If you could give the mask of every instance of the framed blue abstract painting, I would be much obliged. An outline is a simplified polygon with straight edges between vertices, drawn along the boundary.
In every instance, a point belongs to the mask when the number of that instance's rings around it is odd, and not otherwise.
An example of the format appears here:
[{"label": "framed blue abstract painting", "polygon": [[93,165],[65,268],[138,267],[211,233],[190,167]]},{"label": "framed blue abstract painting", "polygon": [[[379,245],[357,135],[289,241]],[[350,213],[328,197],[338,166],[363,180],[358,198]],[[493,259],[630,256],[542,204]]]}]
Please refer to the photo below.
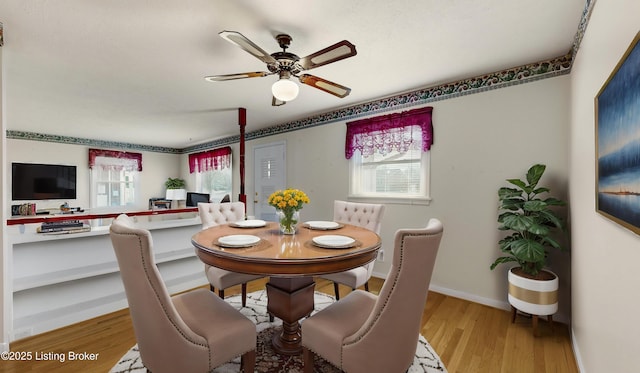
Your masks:
[{"label": "framed blue abstract painting", "polygon": [[640,42],[640,32],[639,32],[595,98],[596,140],[596,208],[598,212],[640,235]]}]

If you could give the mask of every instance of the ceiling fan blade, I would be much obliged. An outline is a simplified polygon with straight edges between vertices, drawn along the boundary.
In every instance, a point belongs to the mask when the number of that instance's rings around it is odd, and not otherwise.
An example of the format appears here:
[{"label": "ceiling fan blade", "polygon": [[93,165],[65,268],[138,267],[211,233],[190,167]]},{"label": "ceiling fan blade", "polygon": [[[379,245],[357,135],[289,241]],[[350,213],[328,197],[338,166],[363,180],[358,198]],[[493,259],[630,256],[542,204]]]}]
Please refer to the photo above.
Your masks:
[{"label": "ceiling fan blade", "polygon": [[281,106],[287,103],[285,102],[287,101],[283,101],[279,100],[274,96],[272,96],[272,106]]},{"label": "ceiling fan blade", "polygon": [[338,84],[319,77],[307,74],[303,74],[299,76],[300,83],[306,84],[334,95],[338,97],[343,98],[350,94],[351,89],[347,87]]},{"label": "ceiling fan blade", "polygon": [[333,45],[300,59],[299,63],[306,70],[314,68],[338,61],[346,58],[354,56],[357,54],[356,47],[347,40],[344,40]]},{"label": "ceiling fan blade", "polygon": [[267,64],[276,63],[276,60],[272,56],[257,45],[238,32],[232,31],[223,31],[218,34],[226,40],[238,46],[247,52],[251,54],[262,61]]},{"label": "ceiling fan blade", "polygon": [[248,78],[259,77],[263,77],[272,74],[265,72],[249,72],[245,73],[240,73],[234,74],[220,75],[206,76],[204,79],[211,82],[222,81],[239,79]]}]

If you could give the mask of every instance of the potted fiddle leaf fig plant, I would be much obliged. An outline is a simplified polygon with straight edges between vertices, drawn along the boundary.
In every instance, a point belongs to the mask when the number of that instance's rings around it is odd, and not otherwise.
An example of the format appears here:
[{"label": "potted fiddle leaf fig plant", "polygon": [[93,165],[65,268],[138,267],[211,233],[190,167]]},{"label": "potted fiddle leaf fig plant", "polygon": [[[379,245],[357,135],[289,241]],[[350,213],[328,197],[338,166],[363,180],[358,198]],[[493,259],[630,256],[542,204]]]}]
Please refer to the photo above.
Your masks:
[{"label": "potted fiddle leaf fig plant", "polygon": [[546,268],[549,250],[564,249],[556,234],[564,231],[565,225],[563,220],[556,212],[556,207],[567,205],[563,200],[548,196],[549,188],[537,185],[545,172],[546,166],[542,164],[535,164],[527,171],[526,180],[516,179],[506,179],[513,186],[499,188],[498,193],[499,204],[498,229],[510,233],[499,241],[499,247],[504,255],[497,258],[490,267],[493,271],[499,264],[514,263],[518,265],[509,270],[509,303],[511,304],[514,317],[516,309],[532,315],[546,315],[550,318],[557,310],[558,276]]}]

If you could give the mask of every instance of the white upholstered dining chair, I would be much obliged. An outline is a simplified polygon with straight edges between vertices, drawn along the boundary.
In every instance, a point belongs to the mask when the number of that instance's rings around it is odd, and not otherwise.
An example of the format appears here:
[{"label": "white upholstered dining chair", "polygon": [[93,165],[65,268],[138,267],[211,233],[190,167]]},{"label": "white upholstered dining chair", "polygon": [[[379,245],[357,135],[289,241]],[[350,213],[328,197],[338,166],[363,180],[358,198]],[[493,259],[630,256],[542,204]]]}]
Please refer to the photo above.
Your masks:
[{"label": "white upholstered dining chair", "polygon": [[442,223],[436,219],[430,219],[426,228],[420,229],[402,229],[397,231],[395,235],[393,260],[390,272],[382,287],[378,296],[361,290],[357,290],[320,311],[302,322],[302,338],[304,366],[304,373],[313,373],[314,355],[319,355],[343,371],[349,373],[381,373],[406,372],[413,362],[419,337],[421,321],[426,302],[430,282],[443,231]]},{"label": "white upholstered dining chair", "polygon": [[[350,224],[366,228],[380,234],[381,224],[385,209],[385,205],[377,204],[359,203],[336,200],[334,203],[334,211],[333,220],[337,222]],[[319,276],[333,282],[336,299],[340,300],[339,289],[339,284],[343,284],[354,290],[363,285],[368,292],[368,282],[372,274],[375,260],[366,265],[342,272],[324,275]]]},{"label": "white upholstered dining chair", "polygon": [[255,324],[237,310],[213,293],[205,289],[193,290],[171,297],[168,292],[155,263],[153,252],[153,241],[149,231],[136,228],[128,216],[120,215],[110,226],[110,235],[121,273],[140,355],[142,362],[149,372],[157,373],[190,372],[207,372],[241,355],[241,368],[246,372],[253,372],[255,363],[256,331]]},{"label": "white upholstered dining chair", "polygon": [[[245,214],[245,206],[243,202],[226,202],[224,203],[198,203],[198,207],[203,229],[218,225],[244,220]],[[211,292],[217,289],[219,297],[224,298],[224,290],[233,286],[241,285],[241,291],[242,307],[246,306],[247,282],[262,278],[262,275],[253,275],[229,271],[205,264],[205,274],[210,284]]]}]

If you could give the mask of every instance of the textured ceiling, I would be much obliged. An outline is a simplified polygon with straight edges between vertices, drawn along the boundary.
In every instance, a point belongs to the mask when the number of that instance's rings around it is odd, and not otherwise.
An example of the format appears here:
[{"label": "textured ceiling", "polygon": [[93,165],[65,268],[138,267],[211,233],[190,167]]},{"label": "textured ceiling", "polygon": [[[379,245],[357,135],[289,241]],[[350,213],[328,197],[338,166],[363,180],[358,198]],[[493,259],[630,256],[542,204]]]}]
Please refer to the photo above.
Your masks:
[{"label": "textured ceiling", "polygon": [[[566,55],[572,47],[585,6],[585,0],[540,0],[535,2],[516,0],[343,1],[339,0],[303,1],[129,0],[74,0],[58,1],[36,0],[3,0],[0,4],[0,22],[4,24],[3,72],[5,115],[8,130],[178,148],[183,148],[238,134],[237,107],[247,108],[247,131],[253,131],[407,91],[472,77],[513,67]],[[265,64],[217,35],[222,30],[236,30],[270,53],[280,51],[274,35],[285,32],[294,38],[288,51],[302,57],[345,39],[356,45],[358,55],[307,72],[351,88],[351,94],[342,99],[302,84],[298,98],[280,107],[271,106],[270,86],[277,78],[273,76],[213,83],[203,80],[204,76],[266,70]]]}]

